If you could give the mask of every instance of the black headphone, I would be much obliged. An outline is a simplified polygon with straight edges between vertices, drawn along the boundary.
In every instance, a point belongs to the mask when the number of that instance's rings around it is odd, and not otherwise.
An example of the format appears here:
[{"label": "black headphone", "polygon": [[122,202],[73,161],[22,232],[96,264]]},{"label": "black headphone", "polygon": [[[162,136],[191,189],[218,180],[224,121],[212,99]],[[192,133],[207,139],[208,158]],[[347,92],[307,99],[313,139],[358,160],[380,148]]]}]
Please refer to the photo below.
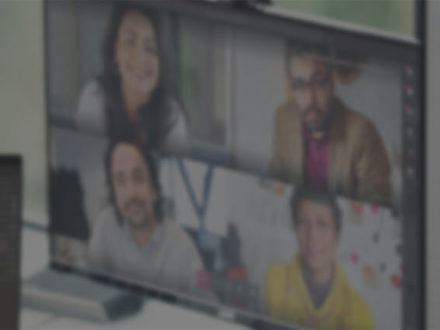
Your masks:
[{"label": "black headphone", "polygon": [[157,163],[157,157],[154,153],[143,148],[129,140],[121,140],[111,141],[105,156],[105,165],[104,163],[106,180],[109,190],[109,201],[115,208],[119,225],[123,223],[123,218],[119,210],[116,206],[114,188],[111,175],[111,159],[114,151],[119,144],[128,144],[136,148],[142,156],[148,170],[150,177],[150,181],[156,191],[157,197],[153,203],[153,211],[154,215],[158,221],[161,221],[164,215],[165,203],[161,193],[161,186],[160,186]]}]

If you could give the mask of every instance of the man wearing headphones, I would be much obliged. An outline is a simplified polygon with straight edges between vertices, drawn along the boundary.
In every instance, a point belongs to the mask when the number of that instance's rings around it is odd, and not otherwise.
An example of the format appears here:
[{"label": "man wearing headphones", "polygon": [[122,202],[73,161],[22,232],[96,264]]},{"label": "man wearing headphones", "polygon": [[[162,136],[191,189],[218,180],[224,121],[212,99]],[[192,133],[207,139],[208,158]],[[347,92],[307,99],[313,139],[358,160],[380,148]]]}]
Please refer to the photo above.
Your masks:
[{"label": "man wearing headphones", "polygon": [[122,141],[111,144],[108,150],[105,161],[106,174],[110,190],[111,206],[102,211],[95,226],[89,246],[88,263],[95,270],[131,279],[142,284],[157,285],[187,293],[192,292],[196,289],[197,273],[204,269],[201,260],[195,246],[186,232],[174,222],[168,220],[162,216],[158,206],[161,191],[155,161],[151,154],[145,152],[133,143]]}]

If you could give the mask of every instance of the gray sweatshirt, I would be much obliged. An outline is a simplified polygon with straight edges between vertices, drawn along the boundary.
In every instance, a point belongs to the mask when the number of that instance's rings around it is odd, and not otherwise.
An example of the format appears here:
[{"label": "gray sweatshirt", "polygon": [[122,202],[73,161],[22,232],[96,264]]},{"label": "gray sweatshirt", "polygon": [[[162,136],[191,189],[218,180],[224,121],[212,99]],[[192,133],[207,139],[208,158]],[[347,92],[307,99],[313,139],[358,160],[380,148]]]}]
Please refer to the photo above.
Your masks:
[{"label": "gray sweatshirt", "polygon": [[98,271],[107,273],[114,276],[121,277],[150,285],[155,285],[182,293],[200,294],[201,290],[197,288],[197,274],[203,267],[199,254],[193,242],[184,230],[174,222],[164,219],[156,224],[154,231],[148,243],[142,247],[137,244],[131,234],[129,226],[124,222],[121,226],[117,221],[116,214],[113,207],[108,207],[102,211],[94,228],[89,246],[88,259],[89,266]]}]

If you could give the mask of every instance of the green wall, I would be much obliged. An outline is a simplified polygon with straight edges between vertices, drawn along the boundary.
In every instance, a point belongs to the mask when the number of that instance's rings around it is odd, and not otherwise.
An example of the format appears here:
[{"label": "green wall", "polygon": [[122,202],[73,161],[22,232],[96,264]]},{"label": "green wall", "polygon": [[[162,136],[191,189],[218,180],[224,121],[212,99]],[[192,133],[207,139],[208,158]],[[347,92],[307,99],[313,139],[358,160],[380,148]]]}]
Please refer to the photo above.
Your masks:
[{"label": "green wall", "polygon": [[340,21],[353,23],[368,27],[372,27],[387,31],[405,35],[413,36],[415,29],[415,0],[273,0],[274,5],[293,12],[298,12],[310,15],[322,16]]}]

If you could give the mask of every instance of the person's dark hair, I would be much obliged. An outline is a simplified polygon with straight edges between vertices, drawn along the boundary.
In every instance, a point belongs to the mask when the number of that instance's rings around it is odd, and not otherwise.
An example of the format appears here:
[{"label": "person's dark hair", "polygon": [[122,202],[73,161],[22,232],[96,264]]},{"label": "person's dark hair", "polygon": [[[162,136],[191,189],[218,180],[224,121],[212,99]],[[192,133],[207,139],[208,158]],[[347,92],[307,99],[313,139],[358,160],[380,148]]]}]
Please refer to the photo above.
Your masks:
[{"label": "person's dark hair", "polygon": [[[151,9],[147,8],[136,2],[124,1],[117,3],[113,9],[110,19],[104,43],[102,48],[103,70],[98,78],[98,82],[103,89],[105,101],[105,109],[107,130],[111,139],[134,139],[138,130],[143,131],[142,143],[150,148],[156,148],[161,146],[175,119],[170,105],[167,101],[167,92],[164,80],[165,74],[165,63],[159,30],[159,21],[158,14]],[[139,108],[140,120],[139,127],[134,127],[124,109],[124,105],[117,66],[114,60],[114,50],[120,26],[123,18],[126,13],[132,10],[138,12],[150,19],[155,30],[158,44],[159,70],[159,77],[158,84],[152,94],[150,100]]]},{"label": "person's dark hair", "polygon": [[287,42],[286,49],[286,60],[289,61],[292,56],[304,56],[310,54],[314,54],[323,57],[324,60],[329,60],[332,56],[332,48],[328,45],[324,43],[312,43],[304,41],[294,40]]},{"label": "person's dark hair", "polygon": [[366,60],[365,56],[360,55],[338,49],[326,42],[318,43],[312,43],[305,41],[291,40],[286,43],[286,59],[287,73],[289,70],[290,61],[293,56],[302,57],[313,54],[322,57],[322,59],[326,64],[329,69],[333,69],[338,76],[340,82],[345,83],[349,83],[361,73],[361,65]]},{"label": "person's dark hair", "polygon": [[[106,152],[104,161],[105,175],[107,183],[109,190],[109,200],[113,206],[115,203],[115,193],[111,174],[112,166],[111,162],[113,154],[117,146],[124,144],[128,144],[132,146],[138,150],[141,155],[148,170],[149,176],[150,181],[153,187],[156,191],[158,198],[155,204],[154,209],[157,219],[161,220],[162,216],[161,205],[161,188],[159,178],[158,168],[156,158],[154,154],[150,151],[145,148],[139,146],[129,139],[122,139],[120,140],[115,140],[111,142]],[[122,224],[122,217],[117,207],[115,207],[117,214],[118,222]]]},{"label": "person's dark hair", "polygon": [[327,192],[314,190],[306,187],[300,187],[295,190],[290,199],[290,205],[291,215],[293,223],[295,230],[297,227],[297,214],[300,202],[304,200],[308,200],[316,203],[328,205],[332,211],[336,233],[339,235],[340,233],[342,221],[341,220],[341,212],[334,195]]}]

